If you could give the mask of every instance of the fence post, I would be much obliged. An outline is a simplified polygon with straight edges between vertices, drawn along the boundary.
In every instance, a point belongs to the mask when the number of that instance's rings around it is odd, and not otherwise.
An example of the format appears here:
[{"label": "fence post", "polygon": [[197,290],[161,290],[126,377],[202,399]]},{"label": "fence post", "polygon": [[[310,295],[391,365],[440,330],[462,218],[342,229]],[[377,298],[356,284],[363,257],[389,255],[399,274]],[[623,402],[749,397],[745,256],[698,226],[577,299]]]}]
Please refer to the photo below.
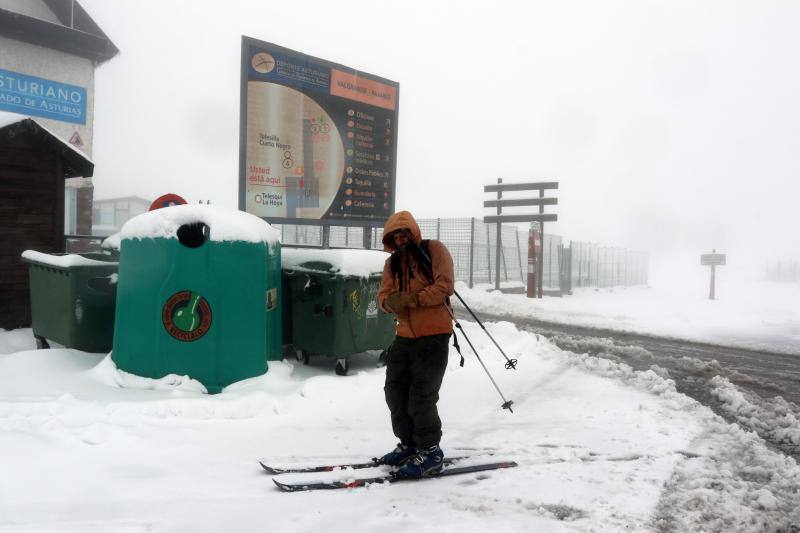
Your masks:
[{"label": "fence post", "polygon": [[628,250],[626,248],[625,253],[625,274],[624,274],[626,286],[630,286],[629,274],[630,276],[629,260],[630,262],[630,254]]},{"label": "fence post", "polygon": [[[500,248],[501,258],[503,266],[504,272],[505,280],[508,281],[508,276],[507,263],[505,257],[504,249],[502,246],[502,238],[501,241],[498,241],[498,245]],[[501,226],[502,228],[502,223]]]},{"label": "fence post", "polygon": [[[553,239],[551,235],[549,249],[548,272],[548,280],[552,286],[552,277],[553,249]],[[557,265],[558,267],[558,260]]]},{"label": "fence post", "polygon": [[[500,290],[500,264],[502,252],[502,224],[498,219],[496,231],[496,248],[495,252],[496,262],[495,285],[496,290]],[[497,210],[497,216],[501,215],[502,209],[498,203]],[[498,190],[497,195],[498,201],[502,198],[502,192]],[[502,182],[502,178],[498,178],[496,183],[501,184]],[[507,272],[506,274],[506,280],[507,278]]]},{"label": "fence post", "polygon": [[491,283],[492,279],[491,258],[491,254],[490,231],[490,224],[485,224],[486,228],[487,240],[487,258],[488,278],[488,282]]},{"label": "fence post", "polygon": [[326,226],[322,226],[321,244],[323,249],[330,248],[330,226],[324,225]]},{"label": "fence post", "polygon": [[470,221],[470,238],[469,261],[469,288],[473,288],[473,274],[475,239],[475,218],[471,216]]},{"label": "fence post", "polygon": [[[606,280],[605,279],[606,275],[605,268],[605,262],[606,256],[604,248],[600,248],[598,245],[598,287],[605,287]],[[602,251],[602,259],[603,269],[602,280],[599,273],[601,261],[601,249]]]},{"label": "fence post", "polygon": [[570,241],[570,244],[568,256],[568,267],[567,278],[568,294],[572,294],[573,285],[572,284],[573,262],[573,254],[572,241]]},{"label": "fence post", "polygon": [[437,218],[436,221],[436,240],[441,240],[440,235],[440,218]]},{"label": "fence post", "polygon": [[363,228],[363,232],[362,239],[363,248],[368,249],[372,249],[372,227],[367,226]]},{"label": "fence post", "polygon": [[524,284],[526,280],[523,270],[522,262],[521,247],[519,236],[519,230],[515,229],[517,244],[518,258],[520,274],[520,279]]}]

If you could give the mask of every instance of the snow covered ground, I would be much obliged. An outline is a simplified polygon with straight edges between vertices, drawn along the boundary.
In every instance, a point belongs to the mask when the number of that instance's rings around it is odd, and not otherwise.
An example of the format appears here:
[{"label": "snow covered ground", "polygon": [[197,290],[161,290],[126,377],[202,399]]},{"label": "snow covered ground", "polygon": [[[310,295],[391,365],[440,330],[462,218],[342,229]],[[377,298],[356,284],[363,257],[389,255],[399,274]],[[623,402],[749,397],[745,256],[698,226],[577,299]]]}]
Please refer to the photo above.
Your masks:
[{"label": "snow covered ground", "polygon": [[464,283],[457,283],[457,290],[474,310],[499,315],[509,315],[588,327],[648,334],[702,342],[800,355],[800,284],[767,282],[720,276],[717,286],[717,300],[708,300],[708,281],[703,278],[692,283],[678,282],[647,287],[577,288],[571,296],[529,299],[523,294],[503,294],[486,285],[470,290]]},{"label": "snow covered ground", "polygon": [[[347,378],[333,376],[330,361],[320,359],[307,366],[288,361],[271,364],[267,375],[239,383],[214,396],[203,394],[197,382],[175,376],[157,380],[135,379],[116,370],[107,355],[57,349],[34,351],[29,329],[0,333],[0,450],[5,459],[0,484],[0,530],[77,532],[200,531],[664,531],[788,531],[800,522],[800,470],[795,461],[768,449],[758,437],[724,421],[702,406],[675,391],[674,384],[651,371],[639,372],[608,360],[561,351],[548,341],[503,322],[486,325],[510,356],[519,358],[519,371],[504,371],[500,356],[475,323],[463,324],[506,396],[515,401],[513,414],[500,409],[500,399],[471,353],[462,369],[453,349],[440,404],[445,434],[442,445],[448,454],[489,454],[483,460],[513,459],[520,464],[516,469],[360,489],[292,494],[279,492],[255,461],[260,457],[274,464],[362,461],[394,446],[382,391],[384,369],[375,367],[376,352],[357,357]],[[354,471],[305,476],[354,477]]]}]

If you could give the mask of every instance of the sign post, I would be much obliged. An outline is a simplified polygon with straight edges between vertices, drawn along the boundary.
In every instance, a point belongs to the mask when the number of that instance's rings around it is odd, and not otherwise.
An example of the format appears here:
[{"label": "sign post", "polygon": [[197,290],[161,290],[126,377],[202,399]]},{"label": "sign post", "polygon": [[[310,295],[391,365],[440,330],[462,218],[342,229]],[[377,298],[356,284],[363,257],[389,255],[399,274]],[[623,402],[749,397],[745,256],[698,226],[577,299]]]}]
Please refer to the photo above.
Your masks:
[{"label": "sign post", "polygon": [[[484,208],[497,207],[497,216],[485,216],[483,220],[485,224],[497,223],[497,244],[495,288],[499,290],[500,251],[501,241],[501,223],[506,222],[538,222],[540,226],[539,237],[543,242],[544,234],[543,225],[545,221],[557,221],[557,214],[544,214],[544,205],[557,205],[557,198],[544,198],[544,191],[548,189],[558,189],[558,182],[547,182],[502,184],[502,179],[498,179],[498,184],[484,186],[484,192],[497,192],[497,200],[484,201]],[[501,215],[503,207],[518,207],[521,206],[539,206],[539,214],[507,215]],[[539,198],[502,199],[502,192],[525,191],[539,190]],[[542,298],[542,286],[543,276],[540,259],[535,263],[538,267],[537,282],[538,298]],[[529,297],[533,297],[530,287],[531,276],[529,274]],[[530,250],[529,252],[529,266],[530,264]]]},{"label": "sign post", "polygon": [[701,266],[711,266],[709,300],[715,300],[715,270],[716,266],[722,266],[726,265],[726,254],[717,254],[715,248],[711,254],[701,254]]},{"label": "sign post", "polygon": [[541,247],[541,243],[539,223],[532,222],[529,230],[528,251],[527,287],[527,298],[536,298],[537,276],[537,269],[536,265],[539,260]]}]

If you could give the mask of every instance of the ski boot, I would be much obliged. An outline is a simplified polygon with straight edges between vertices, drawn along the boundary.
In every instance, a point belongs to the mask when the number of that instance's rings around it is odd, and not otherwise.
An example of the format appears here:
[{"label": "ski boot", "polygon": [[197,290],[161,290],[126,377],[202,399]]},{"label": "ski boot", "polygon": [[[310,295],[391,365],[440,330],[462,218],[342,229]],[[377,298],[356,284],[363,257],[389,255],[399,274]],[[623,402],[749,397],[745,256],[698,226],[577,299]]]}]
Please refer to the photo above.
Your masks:
[{"label": "ski boot", "polygon": [[380,465],[401,466],[405,464],[417,454],[416,448],[400,443],[398,443],[396,448],[393,451],[386,454],[375,461]]},{"label": "ski boot", "polygon": [[417,479],[435,474],[441,471],[444,465],[444,453],[438,445],[421,450],[400,468],[395,474],[395,479]]}]

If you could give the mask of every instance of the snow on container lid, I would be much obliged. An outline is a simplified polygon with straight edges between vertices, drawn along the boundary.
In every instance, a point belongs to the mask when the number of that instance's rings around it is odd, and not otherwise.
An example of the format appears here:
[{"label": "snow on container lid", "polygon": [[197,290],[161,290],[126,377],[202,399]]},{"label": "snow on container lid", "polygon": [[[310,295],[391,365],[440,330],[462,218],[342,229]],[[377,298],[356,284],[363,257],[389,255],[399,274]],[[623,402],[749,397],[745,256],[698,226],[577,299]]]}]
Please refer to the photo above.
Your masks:
[{"label": "snow on container lid", "polygon": [[[118,265],[117,261],[109,255],[99,254],[100,253],[82,255],[74,254],[49,254],[31,250],[25,250],[21,256],[26,262],[52,267],[67,269],[75,267],[94,266],[101,266]],[[100,259],[92,259],[90,256],[98,257]]]},{"label": "snow on container lid", "polygon": [[115,251],[119,251],[121,241],[120,234],[121,233],[117,232],[103,240],[101,244],[101,248],[105,250]]},{"label": "snow on container lid", "polygon": [[159,238],[178,239],[178,231],[182,226],[199,223],[204,224],[209,228],[208,240],[216,242],[238,241],[275,244],[280,242],[280,232],[259,217],[241,211],[215,206],[199,204],[187,204],[163,208],[141,214],[131,219],[124,224],[120,232],[121,240],[132,239],[154,239]]},{"label": "snow on container lid", "polygon": [[383,271],[384,264],[389,254],[385,252],[374,250],[332,249],[316,249],[288,248],[284,247],[281,251],[282,269],[332,273],[340,275],[366,278]]}]

